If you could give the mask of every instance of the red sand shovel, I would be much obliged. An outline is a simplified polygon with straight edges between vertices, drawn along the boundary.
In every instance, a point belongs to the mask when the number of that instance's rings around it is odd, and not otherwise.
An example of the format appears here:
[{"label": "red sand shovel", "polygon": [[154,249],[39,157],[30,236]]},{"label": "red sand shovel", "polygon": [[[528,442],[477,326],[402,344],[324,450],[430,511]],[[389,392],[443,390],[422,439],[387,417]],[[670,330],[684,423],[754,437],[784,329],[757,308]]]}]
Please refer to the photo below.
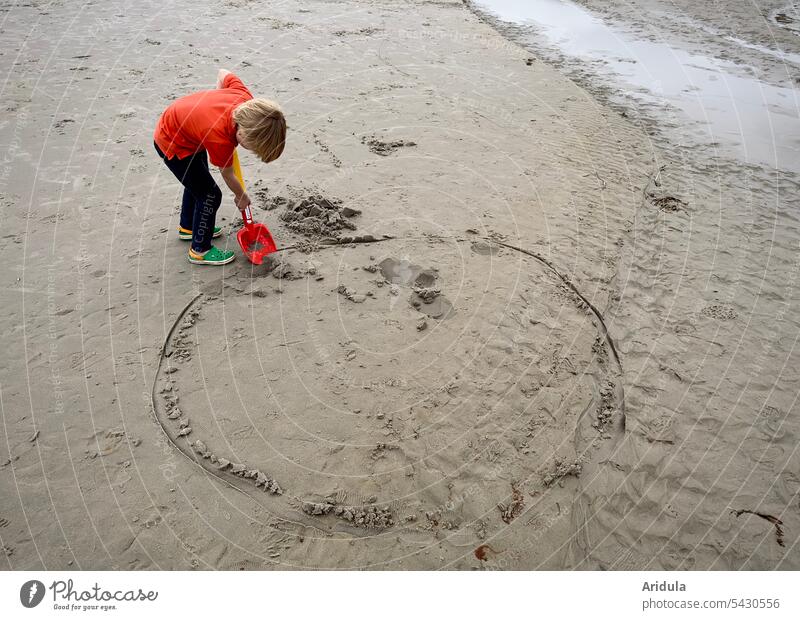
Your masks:
[{"label": "red sand shovel", "polygon": [[[237,232],[237,239],[242,250],[251,263],[258,265],[262,264],[264,257],[278,250],[269,229],[263,224],[253,222],[250,205],[242,213],[245,226]],[[234,150],[233,159],[234,172],[241,185],[245,188],[238,153]]]}]

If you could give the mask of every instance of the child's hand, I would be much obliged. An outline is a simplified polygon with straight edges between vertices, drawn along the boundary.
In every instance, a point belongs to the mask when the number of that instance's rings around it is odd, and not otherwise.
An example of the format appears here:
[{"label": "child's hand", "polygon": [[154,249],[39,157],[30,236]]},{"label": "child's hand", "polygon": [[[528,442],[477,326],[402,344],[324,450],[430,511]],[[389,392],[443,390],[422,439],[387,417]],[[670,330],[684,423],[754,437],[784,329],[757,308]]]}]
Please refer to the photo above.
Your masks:
[{"label": "child's hand", "polygon": [[235,198],[235,202],[236,206],[240,211],[244,211],[247,207],[251,205],[251,202],[248,194],[245,192],[239,196]]},{"label": "child's hand", "polygon": [[221,90],[223,82],[226,76],[230,73],[228,70],[224,69],[219,69],[217,79],[217,84],[216,88]]}]

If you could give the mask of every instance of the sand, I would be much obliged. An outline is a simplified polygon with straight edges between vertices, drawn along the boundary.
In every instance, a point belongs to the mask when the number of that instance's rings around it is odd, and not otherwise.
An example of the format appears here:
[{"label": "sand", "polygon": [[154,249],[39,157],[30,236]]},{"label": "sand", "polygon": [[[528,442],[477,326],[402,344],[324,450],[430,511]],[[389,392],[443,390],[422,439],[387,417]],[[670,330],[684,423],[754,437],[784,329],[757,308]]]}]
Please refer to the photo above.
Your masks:
[{"label": "sand", "polygon": [[[701,237],[681,246],[696,204],[667,169],[658,176],[662,189],[679,202],[647,197],[666,155],[645,132],[457,2],[303,2],[273,5],[245,1],[219,4],[101,4],[88,17],[70,6],[32,4],[8,10],[2,55],[6,117],[0,136],[9,156],[0,176],[6,228],[0,249],[6,265],[1,328],[7,356],[0,372],[4,443],[0,446],[0,539],[4,569],[227,569],[301,568],[454,569],[797,567],[796,421],[787,419],[794,391],[773,381],[791,354],[793,315],[785,308],[782,323],[756,321],[753,301],[731,283],[747,279],[735,256],[717,257],[713,248],[742,248],[741,238],[707,245],[720,231],[705,220]],[[220,270],[192,268],[175,233],[180,190],[151,147],[152,124],[169,99],[211,85],[220,65],[237,72],[254,92],[279,100],[288,115],[289,141],[283,158],[267,167],[246,154],[241,160],[259,220],[268,224],[282,252],[258,268],[242,258]],[[793,298],[786,279],[753,275],[747,286],[763,285],[770,312]],[[763,349],[759,380],[736,356],[751,352],[760,335],[784,356]],[[235,248],[236,213],[228,196],[222,207],[228,247]],[[772,247],[787,261],[793,229],[786,229]],[[306,225],[284,215],[300,204]],[[706,265],[681,281],[684,264]],[[696,287],[676,298],[670,293],[685,282]],[[781,518],[781,547],[775,524],[760,514]],[[697,294],[701,281],[718,290]]]},{"label": "sand", "polygon": [[[702,140],[702,131],[668,106],[646,101],[635,105],[611,89],[602,69],[594,72],[537,44],[527,32],[497,24],[506,35],[553,62],[603,102],[624,114],[652,139],[659,167],[622,252],[618,273],[619,293],[603,311],[619,349],[625,374],[626,435],[594,483],[586,486],[576,503],[574,566],[585,568],[639,569],[784,569],[800,567],[797,533],[790,541],[782,532],[800,528],[800,493],[796,375],[797,288],[797,157],[780,156],[796,147],[796,133],[776,134],[777,167],[744,158],[736,143],[769,142],[769,124],[758,133],[742,133],[741,140]],[[748,63],[738,71],[758,77],[765,88],[795,89],[797,62],[776,57],[800,58],[797,37],[770,19],[779,3],[676,3],[653,1],[638,3],[582,1],[619,32],[672,44],[679,51]],[[789,98],[777,112],[797,122],[797,105]],[[712,109],[723,106],[718,99],[701,102]],[[742,128],[748,127],[748,110],[742,107]],[[713,25],[722,33],[712,37],[704,27]],[[771,46],[765,51],[747,47],[751,44]]]}]

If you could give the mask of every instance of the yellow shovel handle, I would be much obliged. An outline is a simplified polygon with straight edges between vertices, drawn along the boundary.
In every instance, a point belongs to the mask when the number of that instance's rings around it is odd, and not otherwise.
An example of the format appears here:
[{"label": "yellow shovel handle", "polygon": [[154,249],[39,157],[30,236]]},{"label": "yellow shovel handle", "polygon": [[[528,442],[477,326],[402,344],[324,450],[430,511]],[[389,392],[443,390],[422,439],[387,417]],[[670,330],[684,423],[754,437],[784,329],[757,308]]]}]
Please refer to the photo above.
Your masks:
[{"label": "yellow shovel handle", "polygon": [[233,166],[235,175],[244,190],[245,188],[246,190],[239,159],[237,150],[234,150],[233,157]]}]

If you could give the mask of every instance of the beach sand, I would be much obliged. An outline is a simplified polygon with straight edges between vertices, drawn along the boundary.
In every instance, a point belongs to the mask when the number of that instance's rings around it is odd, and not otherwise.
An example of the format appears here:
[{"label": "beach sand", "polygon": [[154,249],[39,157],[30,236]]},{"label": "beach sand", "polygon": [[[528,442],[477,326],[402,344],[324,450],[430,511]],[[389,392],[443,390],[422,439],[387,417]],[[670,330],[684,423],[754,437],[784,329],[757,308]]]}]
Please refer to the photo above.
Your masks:
[{"label": "beach sand", "polygon": [[[714,121],[709,125],[687,117],[671,83],[663,89],[669,95],[649,97],[609,80],[606,69],[560,55],[527,30],[490,21],[511,38],[553,63],[602,101],[642,128],[654,146],[659,169],[625,244],[616,279],[620,292],[605,309],[606,322],[619,348],[625,375],[626,432],[593,482],[584,486],[578,500],[572,566],[587,568],[643,569],[797,569],[800,563],[796,532],[800,515],[797,397],[797,315],[798,163],[796,82],[800,45],[791,24],[797,24],[796,11],[769,0],[762,2],[667,3],[655,0],[639,3],[581,1],[624,41],[646,41],[670,47],[675,58],[690,56],[710,69],[708,79],[729,86],[732,97],[716,96],[688,69],[664,83],[685,80],[687,90],[712,120],[723,109],[739,128]],[[783,131],[756,104],[770,92],[781,102],[769,105],[770,113],[787,119],[792,129]],[[750,92],[742,91],[736,79],[743,76],[754,81]],[[635,59],[660,78],[652,58]],[[788,24],[775,19],[784,9],[796,18]]]},{"label": "beach sand", "polygon": [[[7,10],[2,57],[6,114],[0,137],[7,154],[0,179],[6,227],[0,247],[6,265],[1,326],[6,353],[0,374],[4,442],[0,446],[0,540],[6,569],[250,569],[277,568],[480,569],[797,567],[800,524],[793,390],[768,379],[789,376],[764,349],[757,392],[747,392],[752,373],[738,358],[775,330],[774,315],[754,330],[749,298],[729,299],[716,290],[672,295],[681,264],[726,265],[689,278],[719,281],[746,270],[718,253],[735,252],[741,238],[706,245],[717,229],[703,218],[703,235],[681,247],[682,232],[694,228],[691,210],[669,208],[683,177],[662,165],[672,157],[644,131],[457,2],[303,2],[280,4],[235,1],[219,4],[108,3],[84,8],[36,3]],[[267,223],[283,252],[263,266],[251,266],[242,256],[222,270],[194,268],[176,234],[180,187],[152,150],[152,128],[163,107],[180,94],[212,86],[219,66],[235,71],[255,93],[281,102],[290,126],[285,154],[267,166],[246,153],[241,159],[258,220]],[[234,249],[238,214],[227,195],[220,212],[228,246]],[[791,280],[773,277],[760,299],[792,301]],[[699,389],[703,409],[682,410],[683,397]],[[774,525],[757,514],[781,515],[781,546]],[[795,218],[778,255],[788,260]]]}]

